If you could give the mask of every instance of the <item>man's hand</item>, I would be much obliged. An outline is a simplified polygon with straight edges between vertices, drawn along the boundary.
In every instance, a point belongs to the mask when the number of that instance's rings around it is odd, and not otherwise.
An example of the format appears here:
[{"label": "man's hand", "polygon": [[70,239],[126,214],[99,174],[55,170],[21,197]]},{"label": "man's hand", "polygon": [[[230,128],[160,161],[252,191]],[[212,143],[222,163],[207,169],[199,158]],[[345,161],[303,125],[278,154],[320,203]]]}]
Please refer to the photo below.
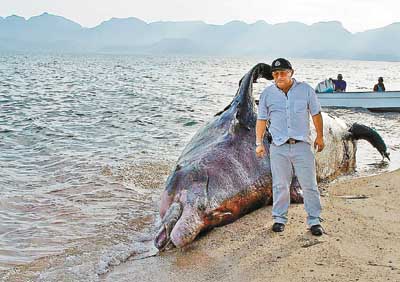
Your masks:
[{"label": "man's hand", "polygon": [[263,144],[259,145],[256,148],[256,156],[260,158],[264,157],[266,155],[267,151],[267,150]]},{"label": "man's hand", "polygon": [[318,151],[316,152],[320,152],[324,149],[325,145],[324,142],[323,137],[317,136],[314,143],[314,148]]}]

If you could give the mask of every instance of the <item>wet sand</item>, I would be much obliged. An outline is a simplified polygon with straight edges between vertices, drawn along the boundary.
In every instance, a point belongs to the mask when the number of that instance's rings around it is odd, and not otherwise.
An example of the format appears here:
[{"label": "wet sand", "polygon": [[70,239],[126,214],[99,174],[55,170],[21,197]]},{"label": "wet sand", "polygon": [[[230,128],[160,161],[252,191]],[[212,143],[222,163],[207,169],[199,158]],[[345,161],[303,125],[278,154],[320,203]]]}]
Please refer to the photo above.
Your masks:
[{"label": "wet sand", "polygon": [[340,180],[326,185],[322,199],[324,208],[322,217],[326,220],[322,223],[327,233],[320,237],[313,237],[305,226],[305,213],[302,205],[291,205],[289,212],[289,221],[283,234],[275,234],[270,230],[272,223],[270,206],[262,208],[229,225],[217,228],[199,238],[185,250],[174,249],[153,257],[128,261],[114,268],[99,280],[103,281],[275,281],[400,281],[400,170],[379,175],[349,180]]}]

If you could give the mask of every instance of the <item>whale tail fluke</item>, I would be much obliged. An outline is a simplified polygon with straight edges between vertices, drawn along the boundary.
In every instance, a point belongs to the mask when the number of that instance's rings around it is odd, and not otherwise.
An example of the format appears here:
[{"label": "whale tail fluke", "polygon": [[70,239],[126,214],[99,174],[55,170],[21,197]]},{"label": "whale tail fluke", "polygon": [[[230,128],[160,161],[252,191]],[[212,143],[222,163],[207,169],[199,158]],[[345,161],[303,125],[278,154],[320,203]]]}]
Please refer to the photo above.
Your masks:
[{"label": "whale tail fluke", "polygon": [[354,123],[350,128],[349,130],[351,138],[355,139],[356,140],[362,139],[368,141],[372,146],[376,148],[381,155],[382,155],[383,159],[386,158],[390,161],[389,154],[387,151],[387,147],[384,141],[380,135],[376,130],[365,125],[360,124],[358,123]]}]

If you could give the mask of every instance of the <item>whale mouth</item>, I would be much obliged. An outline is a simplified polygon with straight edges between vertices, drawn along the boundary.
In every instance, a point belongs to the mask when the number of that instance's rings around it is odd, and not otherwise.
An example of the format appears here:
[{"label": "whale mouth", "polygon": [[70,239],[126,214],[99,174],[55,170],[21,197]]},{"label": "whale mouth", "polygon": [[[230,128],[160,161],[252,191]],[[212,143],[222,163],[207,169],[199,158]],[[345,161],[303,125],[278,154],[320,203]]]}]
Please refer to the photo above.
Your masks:
[{"label": "whale mouth", "polygon": [[165,227],[162,227],[159,231],[156,237],[154,242],[155,246],[158,250],[162,251],[168,248],[172,244],[171,239]]},{"label": "whale mouth", "polygon": [[183,210],[181,203],[177,202],[174,202],[168,209],[163,219],[162,218],[161,226],[155,238],[154,243],[155,247],[161,251],[174,246],[174,244],[172,243],[170,235],[177,222],[180,218]]}]

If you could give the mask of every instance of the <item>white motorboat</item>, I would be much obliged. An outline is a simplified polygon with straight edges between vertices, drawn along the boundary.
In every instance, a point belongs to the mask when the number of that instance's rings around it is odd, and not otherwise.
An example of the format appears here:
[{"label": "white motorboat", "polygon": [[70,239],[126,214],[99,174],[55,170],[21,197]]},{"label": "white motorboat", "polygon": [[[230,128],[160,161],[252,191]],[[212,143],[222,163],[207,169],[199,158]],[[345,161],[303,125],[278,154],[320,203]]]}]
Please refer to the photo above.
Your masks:
[{"label": "white motorboat", "polygon": [[320,103],[322,107],[335,107],[358,108],[365,108],[372,111],[391,111],[400,112],[400,91],[388,91],[384,92],[344,92],[322,93],[317,93],[318,98]]}]

